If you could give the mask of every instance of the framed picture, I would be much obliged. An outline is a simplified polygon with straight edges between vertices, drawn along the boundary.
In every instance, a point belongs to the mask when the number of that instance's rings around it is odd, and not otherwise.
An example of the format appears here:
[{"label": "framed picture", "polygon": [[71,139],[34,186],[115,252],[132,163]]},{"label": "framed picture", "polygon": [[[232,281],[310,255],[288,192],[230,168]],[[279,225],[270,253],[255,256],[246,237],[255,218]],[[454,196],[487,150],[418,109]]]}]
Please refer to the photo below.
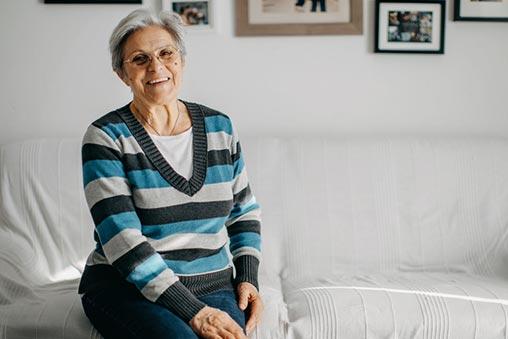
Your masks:
[{"label": "framed picture", "polygon": [[420,1],[412,0],[376,0],[375,47],[375,52],[380,53],[423,53],[444,54],[445,25],[445,0],[424,0]]},{"label": "framed picture", "polygon": [[141,4],[143,0],[44,0],[44,3],[49,4]]},{"label": "framed picture", "polygon": [[491,21],[508,22],[508,0],[455,0],[454,9],[454,21]]},{"label": "framed picture", "polygon": [[219,0],[163,0],[163,9],[171,11],[180,15],[185,26],[190,30],[205,31],[213,31],[216,27],[216,23],[215,14],[216,16],[215,2]]},{"label": "framed picture", "polygon": [[363,29],[363,0],[236,0],[236,36],[282,35],[317,35],[350,34],[362,35]]}]

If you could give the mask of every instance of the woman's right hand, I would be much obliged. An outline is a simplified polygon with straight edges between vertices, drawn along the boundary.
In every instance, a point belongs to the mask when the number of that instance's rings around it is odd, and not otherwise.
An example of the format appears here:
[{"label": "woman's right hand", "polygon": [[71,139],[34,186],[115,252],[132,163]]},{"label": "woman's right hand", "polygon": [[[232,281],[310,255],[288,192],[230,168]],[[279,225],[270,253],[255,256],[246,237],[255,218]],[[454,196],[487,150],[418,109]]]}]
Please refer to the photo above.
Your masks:
[{"label": "woman's right hand", "polygon": [[189,323],[195,333],[197,333],[200,337],[204,338],[223,339],[221,338],[234,339],[245,339],[247,338],[242,329],[227,313],[218,309],[206,306],[193,317]]}]

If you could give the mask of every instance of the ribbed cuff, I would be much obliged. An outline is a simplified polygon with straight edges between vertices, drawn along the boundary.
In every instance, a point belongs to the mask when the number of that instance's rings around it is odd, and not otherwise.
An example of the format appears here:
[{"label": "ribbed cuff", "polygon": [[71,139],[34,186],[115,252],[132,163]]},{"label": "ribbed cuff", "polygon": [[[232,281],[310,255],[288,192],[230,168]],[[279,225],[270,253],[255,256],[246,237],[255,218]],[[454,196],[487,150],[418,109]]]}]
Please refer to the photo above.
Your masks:
[{"label": "ribbed cuff", "polygon": [[158,298],[156,302],[164,306],[188,323],[206,304],[202,302],[193,294],[179,281],[177,281],[164,291],[162,295]]},{"label": "ribbed cuff", "polygon": [[237,285],[241,282],[248,282],[255,286],[259,291],[258,282],[258,272],[259,260],[255,257],[251,255],[242,255],[234,260],[235,269],[236,269],[235,285]]}]

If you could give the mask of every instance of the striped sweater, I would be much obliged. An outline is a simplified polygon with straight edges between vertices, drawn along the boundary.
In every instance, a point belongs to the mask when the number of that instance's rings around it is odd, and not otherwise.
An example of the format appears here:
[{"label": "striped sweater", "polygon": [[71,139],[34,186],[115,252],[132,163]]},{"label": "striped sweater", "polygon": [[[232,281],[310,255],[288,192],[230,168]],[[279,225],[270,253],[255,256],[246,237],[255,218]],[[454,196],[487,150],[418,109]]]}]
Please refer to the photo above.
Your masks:
[{"label": "striped sweater", "polygon": [[[86,199],[95,225],[94,236],[97,244],[88,259],[80,284],[79,293],[84,293],[109,284],[133,284],[148,300],[163,305],[187,322],[205,305],[196,297],[226,287],[231,287],[245,280],[257,286],[257,274],[260,257],[260,209],[251,191],[237,133],[227,115],[198,104],[184,102],[190,113],[193,127],[193,173],[189,181],[179,175],[163,157],[145,130],[131,112],[128,105],[107,114],[92,123],[84,135],[82,146],[83,178]],[[233,266],[237,274],[233,281]]]}]

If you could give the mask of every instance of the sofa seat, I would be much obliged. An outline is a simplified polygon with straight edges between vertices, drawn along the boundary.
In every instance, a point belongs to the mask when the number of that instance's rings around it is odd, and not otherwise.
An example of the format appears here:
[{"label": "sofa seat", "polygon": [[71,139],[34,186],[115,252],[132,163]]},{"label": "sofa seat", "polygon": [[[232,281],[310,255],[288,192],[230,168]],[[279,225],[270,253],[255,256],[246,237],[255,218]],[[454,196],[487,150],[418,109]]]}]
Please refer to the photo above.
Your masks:
[{"label": "sofa seat", "polygon": [[506,338],[508,294],[508,285],[506,281],[495,277],[476,276],[463,273],[424,272],[375,274],[367,272],[352,274],[340,274],[288,281],[284,281],[284,299],[287,304],[289,324],[288,338],[368,338],[372,339],[393,338]]},{"label": "sofa seat", "polygon": [[[80,298],[77,292],[78,280],[64,281],[48,286],[25,286],[19,282],[7,281],[5,273],[0,273],[0,297],[4,298],[0,304],[0,339],[27,339],[31,338],[48,339],[98,339],[103,338],[90,323],[84,314]],[[260,277],[262,299],[266,302],[262,320],[263,326],[258,326],[251,336],[252,339],[277,338],[284,338],[287,326],[287,312],[281,291],[270,286],[266,278]],[[11,298],[10,302],[5,299],[8,294]]]},{"label": "sofa seat", "polygon": [[66,287],[60,286],[52,292],[50,286],[43,287],[39,290],[33,289],[36,298],[24,299],[19,299],[14,303],[0,306],[0,313],[1,325],[0,338],[9,339],[14,338],[18,339],[39,338],[82,338],[97,339],[101,338],[100,334],[91,326],[89,321],[84,315],[79,295],[76,292],[77,280]]}]

